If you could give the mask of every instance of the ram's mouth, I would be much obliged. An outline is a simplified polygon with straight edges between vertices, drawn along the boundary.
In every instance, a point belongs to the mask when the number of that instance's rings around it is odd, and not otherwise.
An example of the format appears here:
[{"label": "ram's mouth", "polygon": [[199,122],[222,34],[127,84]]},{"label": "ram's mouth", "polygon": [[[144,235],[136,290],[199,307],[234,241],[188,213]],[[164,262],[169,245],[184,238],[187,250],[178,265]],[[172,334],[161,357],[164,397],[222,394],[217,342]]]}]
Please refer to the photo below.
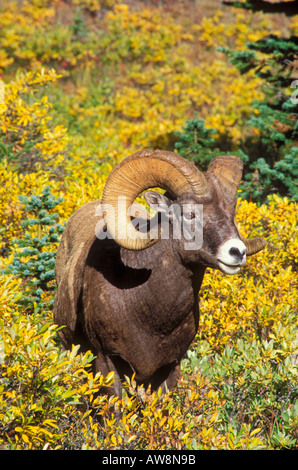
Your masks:
[{"label": "ram's mouth", "polygon": [[220,260],[218,260],[218,266],[220,270],[226,274],[232,274],[230,275],[236,274],[240,271],[241,267],[241,265],[239,264],[233,265],[227,264],[223,262]]}]

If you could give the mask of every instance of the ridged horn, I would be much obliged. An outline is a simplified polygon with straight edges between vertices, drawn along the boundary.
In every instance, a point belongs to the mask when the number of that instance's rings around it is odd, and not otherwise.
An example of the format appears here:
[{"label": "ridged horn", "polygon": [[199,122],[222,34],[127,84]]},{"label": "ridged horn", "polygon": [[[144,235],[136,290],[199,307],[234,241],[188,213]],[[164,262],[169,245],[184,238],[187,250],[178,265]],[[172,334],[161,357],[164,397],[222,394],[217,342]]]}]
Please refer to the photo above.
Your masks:
[{"label": "ridged horn", "polygon": [[245,237],[240,233],[235,219],[234,218],[234,222],[238,230],[238,233],[241,240],[245,245],[246,247],[246,255],[249,256],[253,255],[257,253],[263,249],[267,244],[267,242],[263,239],[258,237],[249,239]]},{"label": "ridged horn", "polygon": [[[224,155],[215,158],[210,164],[207,173],[208,175],[213,174],[224,188],[226,196],[228,195],[231,199],[234,199],[236,205],[236,199],[239,185],[241,181],[243,169],[243,163],[239,157],[231,155]],[[263,238],[257,238],[247,239],[238,232],[240,238],[245,245],[247,250],[247,256],[255,254],[263,249],[267,243]]]},{"label": "ridged horn", "polygon": [[254,238],[250,239],[246,238],[239,233],[240,238],[243,243],[245,244],[247,251],[247,256],[250,256],[255,254],[262,250],[266,245],[267,243],[264,239],[260,238]]},{"label": "ridged horn", "polygon": [[172,152],[156,150],[142,150],[126,158],[112,170],[106,182],[103,193],[102,204],[108,230],[119,245],[132,250],[143,250],[158,240],[158,235],[153,240],[148,233],[140,233],[134,226],[128,213],[129,208],[133,202],[144,190],[155,187],[159,187],[169,192],[176,197],[188,191],[193,192],[197,195],[208,195],[208,184],[203,174],[191,162]]},{"label": "ridged horn", "polygon": [[243,162],[239,157],[231,155],[225,155],[214,158],[208,167],[207,174],[210,175],[210,174],[214,175],[224,188],[226,195],[228,195],[232,198],[236,198],[238,189],[242,176],[243,166]]}]

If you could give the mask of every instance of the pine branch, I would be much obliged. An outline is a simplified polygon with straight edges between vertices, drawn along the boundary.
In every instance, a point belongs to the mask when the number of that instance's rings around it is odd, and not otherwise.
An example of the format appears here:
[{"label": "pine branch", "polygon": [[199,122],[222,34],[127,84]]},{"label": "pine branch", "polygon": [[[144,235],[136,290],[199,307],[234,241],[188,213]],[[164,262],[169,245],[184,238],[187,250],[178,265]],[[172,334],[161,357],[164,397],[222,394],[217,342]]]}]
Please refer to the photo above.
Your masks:
[{"label": "pine branch", "polygon": [[256,11],[261,11],[264,13],[269,13],[278,14],[283,13],[287,16],[292,16],[297,14],[298,8],[298,1],[296,0],[288,2],[282,1],[278,3],[272,3],[265,0],[249,0],[245,3],[234,1],[223,0],[222,3],[227,6],[231,6]]}]

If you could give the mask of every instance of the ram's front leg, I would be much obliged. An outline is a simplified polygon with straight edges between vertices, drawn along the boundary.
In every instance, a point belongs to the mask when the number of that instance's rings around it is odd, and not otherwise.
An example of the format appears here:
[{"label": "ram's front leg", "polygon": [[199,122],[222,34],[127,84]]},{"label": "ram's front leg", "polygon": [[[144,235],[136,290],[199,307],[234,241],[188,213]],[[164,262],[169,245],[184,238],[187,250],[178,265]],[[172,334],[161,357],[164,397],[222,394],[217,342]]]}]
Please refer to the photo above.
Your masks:
[{"label": "ram's front leg", "polygon": [[175,362],[163,366],[154,373],[151,380],[151,390],[156,392],[160,387],[163,393],[167,392],[175,387],[180,376],[180,363],[177,363],[177,361],[173,361]]},{"label": "ram's front leg", "polygon": [[[94,362],[94,374],[100,372],[105,378],[110,372],[114,372],[114,379],[113,383],[109,386],[105,386],[100,389],[99,394],[108,396],[108,398],[114,396],[121,400],[122,396],[122,385],[121,380],[119,374],[115,365],[109,356],[103,356],[100,352],[96,358]],[[122,414],[119,408],[119,404],[117,400],[111,407],[108,414],[113,414],[118,422],[121,418]],[[104,423],[104,416],[98,419]]]},{"label": "ram's front leg", "polygon": [[162,383],[161,386],[162,391],[164,394],[167,390],[171,390],[176,387],[178,380],[180,376],[180,372],[181,368],[180,369],[180,364],[174,365],[168,376]]},{"label": "ram's front leg", "polygon": [[100,395],[116,396],[122,399],[122,384],[121,379],[115,364],[112,359],[108,356],[103,355],[99,352],[95,360],[94,365],[94,373],[100,372],[105,378],[110,372],[114,372],[114,382],[109,386],[105,386],[100,389]]}]

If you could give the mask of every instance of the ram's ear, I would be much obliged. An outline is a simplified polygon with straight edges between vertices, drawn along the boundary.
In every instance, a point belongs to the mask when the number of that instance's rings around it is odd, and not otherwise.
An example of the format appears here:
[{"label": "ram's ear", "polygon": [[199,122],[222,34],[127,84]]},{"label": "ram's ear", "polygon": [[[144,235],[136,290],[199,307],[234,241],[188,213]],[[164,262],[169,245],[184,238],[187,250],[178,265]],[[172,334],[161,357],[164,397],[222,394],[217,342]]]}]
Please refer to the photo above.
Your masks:
[{"label": "ram's ear", "polygon": [[144,196],[147,203],[152,209],[157,211],[158,212],[167,214],[169,206],[172,204],[172,201],[164,195],[161,194],[154,191],[147,191]]}]

